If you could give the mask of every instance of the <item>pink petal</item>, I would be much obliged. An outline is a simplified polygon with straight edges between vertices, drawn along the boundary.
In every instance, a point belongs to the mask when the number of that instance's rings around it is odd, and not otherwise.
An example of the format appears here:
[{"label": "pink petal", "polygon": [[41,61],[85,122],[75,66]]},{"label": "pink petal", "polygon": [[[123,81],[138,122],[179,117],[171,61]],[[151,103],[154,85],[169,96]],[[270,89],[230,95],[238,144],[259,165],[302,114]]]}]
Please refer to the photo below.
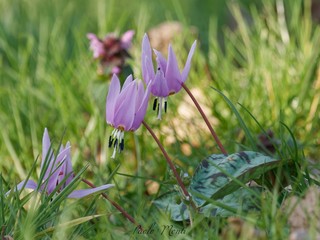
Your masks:
[{"label": "pink petal", "polygon": [[[13,190],[16,191],[20,191],[23,187],[23,185],[25,189],[33,189],[33,190],[37,189],[38,185],[32,180],[27,180],[29,181],[24,180],[17,185],[15,187]],[[6,196],[10,194],[11,190],[10,190],[4,195]]]},{"label": "pink petal", "polygon": [[114,74],[113,76],[110,84],[106,102],[106,119],[107,123],[112,125],[113,123],[115,108],[115,104],[118,97],[120,93],[120,82],[117,76],[117,75]]},{"label": "pink petal", "polygon": [[139,103],[139,108],[136,112],[134,121],[130,130],[134,130],[133,131],[139,128],[145,116],[148,104],[150,93],[150,91],[151,81],[148,85],[143,97],[143,98],[140,104]]},{"label": "pink petal", "polygon": [[52,161],[53,163],[54,161],[54,166],[50,168],[47,169],[46,174],[48,177],[43,179],[44,181],[42,185],[41,184],[41,188],[42,192],[45,188],[48,194],[50,194],[56,187],[58,182],[59,176],[66,162],[68,155],[70,155],[70,147],[66,148],[58,154],[57,158]]},{"label": "pink petal", "polygon": [[115,67],[112,67],[111,73],[114,74],[119,74],[121,72],[121,68],[117,66],[113,66]]},{"label": "pink petal", "polygon": [[135,33],[133,30],[130,30],[126,32],[122,35],[121,40],[121,44],[122,48],[126,49],[130,48],[132,43],[132,39]]},{"label": "pink petal", "polygon": [[66,186],[72,181],[73,177],[73,172],[71,160],[71,149],[70,142],[67,142],[65,150],[67,148],[66,157],[62,164],[61,165],[60,172],[58,176],[58,184],[62,181],[63,181],[66,176],[67,178],[67,179],[64,184],[64,186]]},{"label": "pink petal", "polygon": [[96,193],[107,189],[114,186],[114,184],[106,184],[108,185],[104,185],[94,188],[90,189],[76,190],[69,194],[68,198],[80,198]]},{"label": "pink petal", "polygon": [[88,33],[87,36],[88,39],[91,40],[98,40],[98,38],[95,34],[91,33]]},{"label": "pink petal", "polygon": [[177,61],[176,57],[172,49],[171,45],[169,45],[168,56],[168,60],[167,67],[165,75],[166,81],[167,79],[168,90],[170,94],[172,94],[178,92],[181,88],[181,76]]},{"label": "pink petal", "polygon": [[104,45],[100,39],[94,34],[93,33],[89,33],[88,32],[87,37],[90,41],[90,48],[93,52],[94,57],[95,59],[100,57],[104,55],[105,53]]},{"label": "pink petal", "polygon": [[184,68],[182,72],[182,82],[185,82],[189,73],[191,64],[191,60],[195,50],[196,45],[196,41],[195,40],[189,52],[187,60]]},{"label": "pink petal", "polygon": [[25,181],[25,180],[21,182],[16,186],[16,188],[14,189],[21,190],[24,185],[25,187],[23,188],[31,189],[35,190],[38,186],[37,183],[36,183],[32,180]]},{"label": "pink petal", "polygon": [[126,79],[122,87],[122,90],[126,88],[133,80],[133,78],[131,74],[126,78]]},{"label": "pink petal", "polygon": [[45,171],[43,179],[48,179],[51,169],[53,168],[55,157],[51,148],[51,144],[48,132],[46,128],[45,128],[43,136],[42,145],[43,145],[42,154],[42,159],[40,171],[41,172]]},{"label": "pink petal", "polygon": [[134,119],[135,108],[135,104],[137,91],[136,82],[134,81],[122,90],[117,100],[115,107],[115,112],[114,119],[113,123],[115,128],[119,128],[120,127],[127,131],[130,129]]},{"label": "pink petal", "polygon": [[49,136],[47,128],[46,127],[43,134],[42,143],[42,156],[41,169],[43,168],[45,161],[45,159],[50,157],[49,155],[53,154],[51,149],[50,154],[48,152],[51,147],[50,137]]},{"label": "pink petal", "polygon": [[137,112],[141,105],[142,101],[144,97],[144,86],[142,82],[140,80],[137,84],[137,88],[136,103],[135,112]]},{"label": "pink petal", "polygon": [[65,166],[65,176],[68,176],[68,178],[65,183],[65,185],[67,185],[72,181],[73,177],[73,171],[71,159],[71,149],[70,142],[67,142],[66,147],[67,148],[69,148],[69,151],[66,159]]},{"label": "pink petal", "polygon": [[154,80],[151,84],[151,91],[154,96],[161,97],[167,97],[169,94],[168,90],[167,81],[164,76],[164,74],[162,70],[158,70],[157,72]]},{"label": "pink petal", "polygon": [[155,75],[153,66],[152,57],[152,53],[150,43],[147,34],[145,34],[142,43],[142,54],[141,59],[142,73],[143,79],[146,83],[147,85],[153,78],[154,80]]},{"label": "pink petal", "polygon": [[167,62],[166,60],[160,52],[154,49],[154,52],[156,55],[157,56],[156,59],[158,65],[158,69],[160,66],[160,68],[164,73],[166,70],[167,66]]}]

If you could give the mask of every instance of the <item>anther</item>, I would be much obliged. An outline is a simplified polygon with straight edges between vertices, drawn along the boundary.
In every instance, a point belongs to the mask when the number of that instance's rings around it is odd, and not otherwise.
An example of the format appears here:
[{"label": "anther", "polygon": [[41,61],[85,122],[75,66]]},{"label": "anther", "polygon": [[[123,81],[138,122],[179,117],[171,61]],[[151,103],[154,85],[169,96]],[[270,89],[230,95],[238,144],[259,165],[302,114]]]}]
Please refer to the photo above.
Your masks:
[{"label": "anther", "polygon": [[[157,113],[158,115],[160,110],[161,111],[159,102],[157,105]],[[160,99],[160,101],[161,101],[161,100]]]},{"label": "anther", "polygon": [[153,111],[155,111],[157,106],[157,100],[159,99],[155,98],[153,105]]},{"label": "anther", "polygon": [[110,149],[112,145],[114,140],[110,135],[109,138],[109,142],[108,146]]},{"label": "anther", "polygon": [[165,101],[164,104],[164,110],[166,114],[167,111],[167,101]]},{"label": "anther", "polygon": [[122,139],[120,145],[119,144],[120,150],[120,152],[124,150],[124,139]]}]

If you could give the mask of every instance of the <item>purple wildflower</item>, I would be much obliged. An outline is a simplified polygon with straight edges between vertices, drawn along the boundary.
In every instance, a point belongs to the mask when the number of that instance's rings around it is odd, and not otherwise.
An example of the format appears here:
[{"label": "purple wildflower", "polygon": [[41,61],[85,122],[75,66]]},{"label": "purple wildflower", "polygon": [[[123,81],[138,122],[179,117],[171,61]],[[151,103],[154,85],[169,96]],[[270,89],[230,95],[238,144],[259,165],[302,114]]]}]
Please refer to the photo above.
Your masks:
[{"label": "purple wildflower", "polygon": [[[74,177],[71,161],[71,149],[70,144],[68,141],[65,147],[62,145],[59,150],[57,157],[55,158],[53,151],[51,148],[51,144],[48,132],[46,128],[45,128],[42,141],[43,148],[42,151],[42,160],[40,173],[41,172],[45,171],[42,183],[38,184],[32,180],[25,180],[18,184],[15,189],[19,191],[24,187],[28,189],[38,190],[40,192],[44,192],[49,195],[56,190],[57,186],[64,181],[64,182],[60,187],[57,192],[61,191],[70,184]],[[112,184],[108,184],[98,187],[90,189],[76,190],[72,192],[68,195],[68,198],[81,198],[99,191],[108,189],[114,185]],[[5,195],[9,194],[10,190],[9,192]]]},{"label": "purple wildflower", "polygon": [[112,158],[115,158],[116,150],[118,149],[120,153],[124,148],[124,131],[133,131],[137,130],[140,126],[143,120],[146,113],[150,91],[149,84],[145,91],[142,81],[133,80],[132,75],[129,75],[125,81],[121,90],[119,78],[114,74],[110,84],[106,102],[106,122],[115,128],[112,133],[109,139],[109,147],[114,147]]},{"label": "purple wildflower", "polygon": [[113,33],[107,34],[105,38],[103,39],[98,38],[95,34],[91,33],[87,33],[87,37],[90,41],[90,48],[93,52],[94,59],[99,59],[102,68],[101,72],[111,72],[111,74],[119,74],[123,67],[127,58],[130,57],[128,51],[132,44],[132,39],[134,35],[134,30],[129,30],[120,37],[115,36]]},{"label": "purple wildflower", "polygon": [[191,60],[195,50],[196,45],[196,41],[193,43],[189,52],[187,60],[183,70],[180,72],[177,61],[176,56],[170,44],[168,50],[168,60],[166,60],[160,52],[156,50],[154,50],[156,57],[157,65],[157,69],[155,73],[152,61],[152,52],[149,40],[147,34],[145,34],[143,39],[142,46],[142,72],[143,78],[146,83],[152,82],[150,89],[152,94],[157,97],[154,102],[153,109],[158,111],[158,119],[161,119],[161,113],[163,104],[164,106],[165,113],[167,109],[167,97],[176,93],[179,92],[182,87],[181,84],[185,82],[188,76],[190,69],[191,64]]}]

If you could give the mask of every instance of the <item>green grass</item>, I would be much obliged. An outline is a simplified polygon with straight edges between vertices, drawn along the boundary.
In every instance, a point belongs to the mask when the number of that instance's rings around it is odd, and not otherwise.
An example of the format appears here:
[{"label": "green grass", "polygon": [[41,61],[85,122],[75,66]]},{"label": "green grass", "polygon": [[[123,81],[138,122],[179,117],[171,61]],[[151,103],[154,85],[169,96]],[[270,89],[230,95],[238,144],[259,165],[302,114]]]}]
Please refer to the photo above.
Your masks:
[{"label": "green grass", "polygon": [[[135,30],[130,62],[136,77],[141,78],[140,67],[141,40],[144,33],[162,21],[169,20],[180,20],[185,27],[182,35],[171,40],[181,66],[195,37],[188,30],[190,25],[198,27],[199,41],[186,85],[193,91],[199,91],[199,101],[212,115],[210,119],[222,142],[230,153],[246,150],[257,150],[258,134],[271,129],[281,144],[276,153],[277,157],[294,162],[295,176],[288,176],[293,189],[291,195],[303,196],[310,184],[320,180],[318,176],[308,175],[309,159],[315,162],[312,170],[320,170],[319,162],[320,116],[319,112],[320,82],[319,61],[320,29],[311,20],[309,1],[284,0],[285,16],[275,11],[275,2],[254,4],[249,1],[198,1],[142,1],[128,4],[126,0],[116,1],[80,1],[0,0],[0,94],[0,197],[0,226],[5,234],[12,235],[16,239],[96,239],[135,238],[148,239],[149,236],[133,235],[135,226],[126,220],[111,204],[101,197],[88,197],[80,201],[60,199],[50,210],[41,211],[50,204],[48,199],[37,202],[34,194],[24,192],[9,199],[3,196],[6,192],[28,176],[38,180],[41,149],[41,140],[43,129],[47,126],[56,148],[63,136],[63,143],[70,139],[72,150],[72,162],[77,173],[89,164],[82,176],[99,185],[113,182],[117,186],[106,192],[146,228],[156,221],[159,226],[173,224],[177,228],[186,228],[186,234],[177,235],[176,239],[221,239],[221,230],[229,226],[228,219],[221,217],[207,219],[196,213],[191,227],[187,222],[179,223],[171,222],[169,216],[153,207],[152,200],[173,187],[173,179],[160,151],[148,132],[142,126],[136,133],[125,133],[126,149],[113,160],[107,145],[112,128],[105,123],[105,101],[109,82],[98,78],[96,71],[98,63],[93,61],[86,35],[90,31],[102,37],[107,33],[115,31],[121,33],[129,29]],[[183,105],[189,97],[182,91],[169,98],[168,112],[160,123],[149,105],[146,120],[154,129],[175,163],[191,176],[202,159],[218,151],[199,115],[196,111],[189,116]],[[285,197],[282,190],[280,176],[287,174],[288,170],[285,166],[275,171],[278,182],[261,197],[261,213],[239,213],[251,230],[255,226],[270,239],[285,239],[289,236],[288,214],[279,207]],[[146,181],[150,179],[160,184],[160,191],[153,195],[147,194]],[[234,16],[239,28],[232,30],[226,26],[230,21],[230,15]],[[150,237],[156,239],[164,236],[158,233]],[[91,220],[85,217],[102,214]],[[194,106],[187,103],[188,110],[192,110]],[[191,148],[190,154],[185,151],[186,146]],[[284,16],[285,22],[278,21]]]}]

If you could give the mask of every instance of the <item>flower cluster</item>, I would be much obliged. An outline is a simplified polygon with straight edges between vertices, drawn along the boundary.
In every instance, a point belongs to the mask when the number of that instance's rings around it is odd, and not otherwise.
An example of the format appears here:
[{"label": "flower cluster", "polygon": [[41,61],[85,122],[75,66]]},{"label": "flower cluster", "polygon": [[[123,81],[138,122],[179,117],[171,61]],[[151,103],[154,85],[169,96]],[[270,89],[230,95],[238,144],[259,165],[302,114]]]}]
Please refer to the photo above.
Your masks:
[{"label": "flower cluster", "polygon": [[93,52],[93,57],[100,60],[100,66],[99,70],[98,70],[100,74],[119,74],[122,70],[125,64],[126,59],[130,57],[128,51],[132,44],[132,39],[135,31],[130,30],[126,32],[120,37],[117,37],[115,34],[111,33],[105,36],[104,40],[99,38],[93,33],[87,33],[87,37],[90,41],[90,48]]},{"label": "flower cluster", "polygon": [[115,128],[112,133],[109,139],[109,149],[113,146],[114,150],[112,156],[114,159],[117,149],[120,153],[124,148],[124,131],[134,131],[139,128],[145,116],[150,92],[156,97],[153,108],[158,110],[158,119],[161,119],[161,113],[163,104],[166,113],[167,107],[167,97],[180,91],[182,83],[186,81],[190,69],[191,61],[196,45],[196,40],[193,44],[189,53],[184,69],[180,72],[175,54],[172,49],[171,45],[169,45],[168,54],[168,62],[159,51],[155,50],[157,65],[157,69],[155,73],[152,60],[152,51],[148,37],[145,33],[142,43],[142,63],[141,61],[143,79],[147,86],[145,91],[142,81],[134,80],[130,74],[125,81],[121,90],[119,78],[114,74],[111,81],[107,97],[106,108],[106,122]]}]

